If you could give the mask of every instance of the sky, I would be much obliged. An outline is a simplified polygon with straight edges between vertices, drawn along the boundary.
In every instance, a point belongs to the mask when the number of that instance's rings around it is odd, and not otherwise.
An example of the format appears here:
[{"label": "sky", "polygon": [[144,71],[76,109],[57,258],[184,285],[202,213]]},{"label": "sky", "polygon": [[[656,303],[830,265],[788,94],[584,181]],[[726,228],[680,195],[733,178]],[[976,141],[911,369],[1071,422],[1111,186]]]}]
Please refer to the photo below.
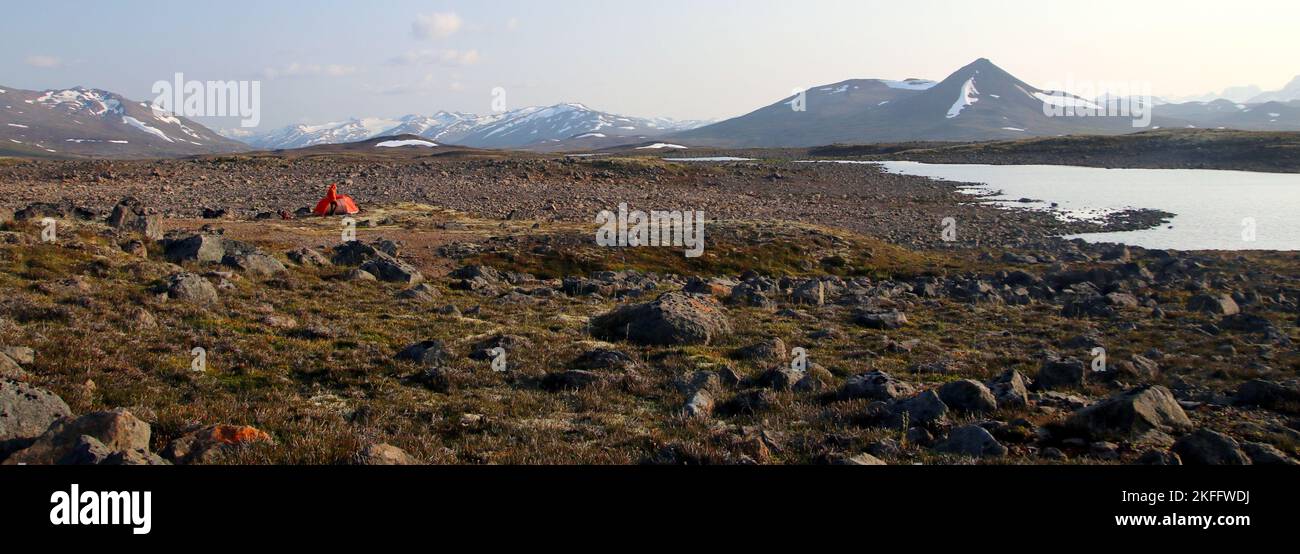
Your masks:
[{"label": "sky", "polygon": [[[771,104],[795,90],[855,78],[940,78],[982,56],[1035,86],[1066,82],[1147,83],[1158,97],[1192,96],[1250,83],[1275,91],[1300,73],[1300,3],[1294,0],[1180,1],[1096,1],[800,0],[485,0],[463,1],[371,0],[228,0],[217,3],[128,0],[8,3],[0,26],[0,86],[36,90],[80,85],[114,91],[136,100],[152,100],[152,84],[183,72],[186,80],[261,80],[261,131],[286,125],[452,111],[491,113],[494,88],[503,89],[506,108],[574,102],[617,114],[685,119],[726,119]],[[237,119],[199,120],[216,128],[238,127]]]}]

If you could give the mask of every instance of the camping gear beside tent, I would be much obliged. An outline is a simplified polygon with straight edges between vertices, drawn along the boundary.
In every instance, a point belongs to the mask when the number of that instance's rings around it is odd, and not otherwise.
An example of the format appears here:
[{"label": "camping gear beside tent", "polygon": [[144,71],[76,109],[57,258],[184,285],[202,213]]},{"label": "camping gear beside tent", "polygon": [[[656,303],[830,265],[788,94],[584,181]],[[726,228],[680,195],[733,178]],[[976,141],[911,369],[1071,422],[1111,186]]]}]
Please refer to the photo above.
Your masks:
[{"label": "camping gear beside tent", "polygon": [[358,207],[350,196],[337,194],[337,184],[330,184],[326,196],[320,200],[313,211],[313,213],[319,216],[323,216],[341,214],[354,214],[359,212]]}]

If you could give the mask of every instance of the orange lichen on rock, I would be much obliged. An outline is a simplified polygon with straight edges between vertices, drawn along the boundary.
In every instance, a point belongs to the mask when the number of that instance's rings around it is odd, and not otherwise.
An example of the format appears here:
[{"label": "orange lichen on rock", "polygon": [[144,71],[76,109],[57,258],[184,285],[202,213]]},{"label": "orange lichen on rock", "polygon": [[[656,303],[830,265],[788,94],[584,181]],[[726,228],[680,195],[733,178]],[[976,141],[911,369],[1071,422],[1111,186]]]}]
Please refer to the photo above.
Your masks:
[{"label": "orange lichen on rock", "polygon": [[240,444],[250,442],[271,441],[271,437],[266,433],[260,430],[250,426],[241,426],[222,424],[212,426],[210,433],[210,437],[213,441],[225,444]]}]

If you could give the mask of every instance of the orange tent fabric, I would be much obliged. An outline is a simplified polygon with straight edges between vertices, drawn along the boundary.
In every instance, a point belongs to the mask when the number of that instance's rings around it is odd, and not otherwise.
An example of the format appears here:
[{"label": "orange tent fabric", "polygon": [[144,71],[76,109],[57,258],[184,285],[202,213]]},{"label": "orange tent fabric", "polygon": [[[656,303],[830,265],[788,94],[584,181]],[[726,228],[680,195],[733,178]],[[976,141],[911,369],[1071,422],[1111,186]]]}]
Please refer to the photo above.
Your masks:
[{"label": "orange tent fabric", "polygon": [[320,200],[313,211],[314,214],[321,216],[341,214],[354,214],[359,212],[358,207],[350,196],[337,194],[337,184],[330,184],[326,196]]}]

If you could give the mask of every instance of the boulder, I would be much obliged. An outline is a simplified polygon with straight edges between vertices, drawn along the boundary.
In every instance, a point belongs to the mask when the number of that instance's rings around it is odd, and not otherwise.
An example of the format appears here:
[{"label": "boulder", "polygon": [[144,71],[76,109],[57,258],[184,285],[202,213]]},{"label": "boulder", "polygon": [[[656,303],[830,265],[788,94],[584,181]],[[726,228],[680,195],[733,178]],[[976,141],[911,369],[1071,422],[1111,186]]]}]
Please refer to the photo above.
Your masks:
[{"label": "boulder", "polygon": [[1042,390],[1049,390],[1080,387],[1086,383],[1088,367],[1081,361],[1072,358],[1063,360],[1049,360],[1041,367],[1035,379],[1036,386]]},{"label": "boulder", "polygon": [[989,412],[997,409],[997,401],[991,391],[983,384],[974,380],[967,379],[948,382],[938,389],[939,396],[945,405],[957,411],[973,412],[978,413]]},{"label": "boulder", "polygon": [[688,398],[683,408],[683,412],[690,417],[706,418],[712,414],[716,403],[713,394],[706,388],[700,388],[692,393]]},{"label": "boulder", "polygon": [[171,462],[160,456],[145,449],[133,449],[114,452],[107,456],[99,465],[172,465]]},{"label": "boulder", "polygon": [[697,277],[691,277],[683,288],[683,292],[713,296],[720,299],[728,298],[732,295],[733,290],[737,283],[728,279],[718,278],[712,278],[707,280]]},{"label": "boulder", "polygon": [[361,241],[348,241],[334,247],[331,257],[331,262],[337,265],[352,266],[359,265],[384,254],[384,253],[373,245],[360,242]]},{"label": "boulder", "polygon": [[532,341],[523,336],[508,334],[496,334],[475,344],[468,358],[476,360],[489,360],[494,358],[491,351],[496,348],[501,348],[510,353],[517,353],[534,347]]},{"label": "boulder", "polygon": [[271,437],[266,433],[253,427],[244,425],[215,424],[188,433],[170,442],[160,453],[163,457],[177,464],[202,464],[217,461],[218,456],[223,452],[249,444],[271,442]]},{"label": "boulder", "polygon": [[398,292],[396,296],[401,299],[416,302],[433,302],[441,293],[437,289],[428,283],[420,283]]},{"label": "boulder", "polygon": [[1182,437],[1175,442],[1171,449],[1180,457],[1185,465],[1251,465],[1251,460],[1242,450],[1238,442],[1231,437],[1211,430],[1202,428]]},{"label": "boulder", "polygon": [[356,465],[419,465],[420,462],[398,447],[385,443],[378,443],[367,446],[353,457],[352,463]]},{"label": "boulder", "polygon": [[108,226],[124,231],[137,233],[151,240],[159,240],[163,238],[163,233],[161,227],[161,216],[143,206],[141,202],[131,196],[120,201],[114,208],[108,220]]},{"label": "boulder", "polygon": [[351,282],[360,281],[378,281],[377,277],[369,272],[359,269],[354,268],[341,275],[342,280]]},{"label": "boulder", "polygon": [[31,440],[43,434],[55,421],[71,415],[70,407],[57,395],[44,389],[25,383],[0,377],[0,456],[19,447],[26,447]]},{"label": "boulder", "polygon": [[225,255],[224,239],[217,235],[197,234],[183,239],[179,239],[166,242],[164,246],[164,258],[174,263],[190,262],[205,263],[216,263],[221,262]]},{"label": "boulder", "polygon": [[707,344],[732,332],[731,325],[721,306],[714,299],[677,292],[668,292],[649,303],[626,305],[606,314],[593,318],[591,325],[593,335],[606,340],[628,340],[639,344],[656,345],[674,345]]},{"label": "boulder", "polygon": [[603,379],[601,374],[586,370],[565,370],[565,371],[549,373],[542,379],[542,386],[549,390],[577,390],[586,388],[600,383]]},{"label": "boulder", "polygon": [[1231,316],[1240,312],[1240,308],[1230,295],[1226,294],[1198,294],[1188,299],[1186,306],[1189,311],[1201,312],[1210,314]]},{"label": "boulder", "polygon": [[830,462],[834,465],[867,466],[879,466],[888,465],[886,462],[869,453],[864,452],[854,456],[846,456],[842,455],[834,457]]},{"label": "boulder", "polygon": [[794,289],[792,293],[792,299],[795,303],[819,306],[825,304],[826,287],[823,281],[814,279],[806,281]]},{"label": "boulder", "polygon": [[1183,465],[1178,455],[1170,451],[1157,449],[1148,449],[1141,454],[1135,461],[1135,465],[1150,465],[1173,466]]},{"label": "boulder", "polygon": [[1256,379],[1240,384],[1233,400],[1236,404],[1246,406],[1257,406],[1278,411],[1293,412],[1300,412],[1300,388],[1293,383],[1285,383]]},{"label": "boulder", "polygon": [[1000,408],[1019,408],[1027,406],[1029,402],[1028,389],[1028,379],[1016,369],[1009,369],[990,383],[990,388]]},{"label": "boulder", "polygon": [[1241,445],[1243,451],[1250,459],[1253,465],[1297,465],[1298,462],[1277,448],[1268,444],[1256,442],[1246,442]]},{"label": "boulder", "polygon": [[785,363],[788,359],[789,352],[784,341],[775,337],[771,339],[738,349],[735,353],[735,358],[767,364]]},{"label": "boulder", "polygon": [[148,450],[151,431],[150,426],[127,411],[120,408],[116,410],[91,413],[75,418],[65,417],[56,421],[28,447],[13,454],[3,462],[8,465],[23,463],[31,465],[46,465],[56,463],[72,452],[81,443],[80,436],[87,435],[97,440],[112,452],[139,449]]},{"label": "boulder", "polygon": [[89,435],[81,435],[66,453],[54,463],[58,465],[97,465],[103,463],[113,452],[99,440]]},{"label": "boulder", "polygon": [[914,394],[914,388],[905,382],[896,379],[886,372],[874,370],[869,372],[853,376],[847,379],[840,391],[839,396],[844,399],[853,399],[862,398],[878,400],[893,400]]},{"label": "boulder", "polygon": [[889,422],[891,427],[899,427],[906,423],[908,426],[933,427],[945,422],[948,408],[933,390],[927,390],[911,398],[895,401],[890,407],[890,418]]},{"label": "boulder", "polygon": [[168,297],[172,299],[201,304],[211,304],[218,302],[218,293],[211,283],[201,276],[197,274],[186,272],[174,273],[166,278],[162,287]]},{"label": "boulder", "polygon": [[626,370],[635,368],[638,364],[632,357],[621,351],[605,348],[596,348],[583,353],[570,364],[575,368],[589,370]]},{"label": "boulder", "polygon": [[935,449],[940,452],[951,454],[976,457],[1002,457],[1008,453],[1008,449],[997,441],[986,429],[977,425],[966,425],[952,429],[947,438],[936,445]]},{"label": "boulder", "polygon": [[413,361],[426,366],[436,366],[446,361],[451,358],[451,354],[440,340],[426,340],[411,345],[402,350],[395,356],[397,359]]},{"label": "boulder", "polygon": [[873,311],[863,312],[858,312],[854,317],[854,322],[860,325],[873,329],[887,330],[900,328],[908,323],[908,319],[904,313],[896,310],[877,312]]},{"label": "boulder", "polygon": [[781,391],[785,391],[792,390],[796,384],[805,377],[804,373],[793,369],[789,367],[779,367],[765,372],[756,379],[754,385]]},{"label": "boulder", "polygon": [[321,253],[313,249],[307,248],[299,248],[286,253],[286,257],[295,264],[306,267],[317,267],[330,265],[330,260]]},{"label": "boulder", "polygon": [[409,284],[416,284],[423,281],[423,275],[411,265],[385,254],[381,255],[362,264],[360,269],[372,274],[381,281]]},{"label": "boulder", "polygon": [[1160,438],[1152,433],[1177,434],[1192,429],[1192,423],[1169,390],[1161,385],[1134,388],[1117,394],[1109,398],[1078,410],[1066,420],[1065,425],[1067,429],[1097,440],[1138,440],[1146,438]]}]

